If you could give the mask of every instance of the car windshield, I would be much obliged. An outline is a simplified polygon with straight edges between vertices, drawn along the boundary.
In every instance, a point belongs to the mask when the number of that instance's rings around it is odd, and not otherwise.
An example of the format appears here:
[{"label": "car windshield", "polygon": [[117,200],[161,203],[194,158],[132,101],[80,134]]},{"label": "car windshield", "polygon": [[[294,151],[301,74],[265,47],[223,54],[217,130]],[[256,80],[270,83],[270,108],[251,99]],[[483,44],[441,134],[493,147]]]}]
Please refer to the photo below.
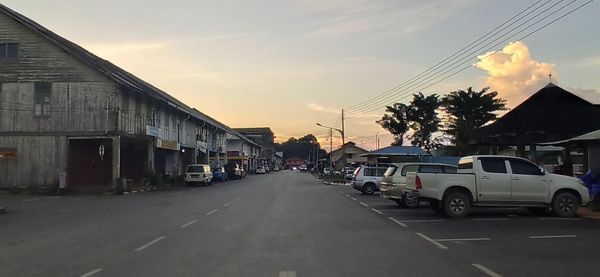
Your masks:
[{"label": "car windshield", "polygon": [[202,166],[188,166],[186,172],[193,173],[205,172],[204,171],[204,167]]}]

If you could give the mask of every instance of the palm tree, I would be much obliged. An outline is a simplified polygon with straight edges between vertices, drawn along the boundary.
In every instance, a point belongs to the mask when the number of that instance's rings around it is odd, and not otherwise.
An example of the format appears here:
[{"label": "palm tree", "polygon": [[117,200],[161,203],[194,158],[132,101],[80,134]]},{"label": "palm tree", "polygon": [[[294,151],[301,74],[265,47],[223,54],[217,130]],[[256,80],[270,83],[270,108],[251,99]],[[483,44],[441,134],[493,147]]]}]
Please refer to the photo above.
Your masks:
[{"label": "palm tree", "polygon": [[452,92],[442,99],[442,108],[448,116],[448,124],[444,132],[452,137],[451,142],[455,145],[456,155],[462,155],[473,154],[475,147],[470,144],[475,138],[477,130],[478,130],[487,123],[498,118],[497,112],[506,110],[506,100],[499,98],[496,91],[489,91],[489,87],[484,88],[480,91],[474,91],[470,86],[466,91],[462,90]]}]

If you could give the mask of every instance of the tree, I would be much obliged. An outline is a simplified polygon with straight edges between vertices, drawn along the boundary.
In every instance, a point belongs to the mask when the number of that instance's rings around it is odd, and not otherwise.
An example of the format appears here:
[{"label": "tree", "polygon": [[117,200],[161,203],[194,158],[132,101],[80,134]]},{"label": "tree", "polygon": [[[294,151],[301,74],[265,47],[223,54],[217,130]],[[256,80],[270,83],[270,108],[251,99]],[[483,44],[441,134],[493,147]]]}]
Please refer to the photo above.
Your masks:
[{"label": "tree", "polygon": [[475,138],[477,130],[487,123],[498,118],[497,112],[506,110],[506,100],[499,98],[496,91],[489,91],[489,86],[479,91],[473,91],[470,86],[467,91],[461,90],[452,92],[442,99],[442,108],[448,116],[448,124],[443,132],[451,136],[451,142],[455,145],[456,155],[463,155],[473,154],[476,148],[470,144]]},{"label": "tree", "polygon": [[408,127],[407,114],[408,106],[402,103],[394,103],[393,106],[386,106],[386,112],[380,120],[376,121],[381,126],[392,134],[394,138],[392,145],[396,146],[400,146],[403,144],[404,134],[408,131]]},{"label": "tree", "polygon": [[414,94],[413,99],[410,103],[406,112],[406,120],[410,129],[414,132],[407,138],[411,139],[411,145],[420,147],[424,149],[429,153],[438,144],[431,138],[433,133],[439,130],[441,121],[437,114],[437,110],[441,104],[438,94],[433,94],[426,97],[420,92],[418,94]]},{"label": "tree", "polygon": [[315,149],[317,149],[317,155],[319,159],[327,155],[326,151],[322,149],[316,137],[311,134],[305,136],[298,139],[291,137],[286,141],[282,143],[275,143],[275,150],[284,152],[284,157],[296,157],[306,159],[308,160],[310,156],[312,161],[314,159]]}]

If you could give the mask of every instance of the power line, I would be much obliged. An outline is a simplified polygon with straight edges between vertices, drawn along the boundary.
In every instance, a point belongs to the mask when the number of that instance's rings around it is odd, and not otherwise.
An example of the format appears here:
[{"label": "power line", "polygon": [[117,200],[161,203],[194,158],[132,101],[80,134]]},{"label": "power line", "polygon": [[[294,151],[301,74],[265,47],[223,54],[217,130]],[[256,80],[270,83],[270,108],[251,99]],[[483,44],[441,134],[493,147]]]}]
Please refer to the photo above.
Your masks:
[{"label": "power line", "polygon": [[[428,84],[418,84],[424,86],[413,92],[428,88],[471,67],[471,65],[461,68],[457,71],[443,77],[443,75],[448,73],[470,61],[467,60],[441,73],[440,76],[435,76],[435,78],[441,78],[440,80],[434,81]],[[520,38],[517,40],[522,40],[543,29],[548,26],[578,10],[594,1],[590,0],[563,14]],[[507,38],[507,40],[512,38],[534,26],[542,21],[547,19],[551,16],[564,9],[578,0],[574,0],[569,3],[552,12],[547,16],[529,25],[525,28]],[[350,115],[350,117],[354,117],[382,108],[376,104],[374,105],[370,105],[360,110],[353,111]],[[405,93],[392,94],[392,97],[401,97],[397,100],[401,100],[410,95]],[[489,48],[490,50],[499,45],[505,43],[502,41]],[[390,97],[386,97],[385,101],[390,100]],[[493,52],[490,56],[495,54],[497,52]],[[526,21],[527,22],[531,21],[533,18]],[[380,105],[382,101],[377,101]],[[556,4],[550,7],[551,8],[557,5]],[[547,8],[542,13],[548,10]]]},{"label": "power line", "polygon": [[[487,37],[487,36],[514,19],[515,18],[541,2],[543,0],[539,0],[534,3],[512,17],[477,39],[461,49],[455,52],[441,61],[434,65],[430,67],[426,70],[399,85],[377,96],[358,104],[346,108],[349,112],[367,104],[371,103],[380,98],[390,94],[408,84],[418,79],[422,76],[437,68],[444,63],[464,51],[472,48],[472,45],[478,42]],[[535,9],[538,9],[550,2],[552,0],[548,0],[541,6]],[[507,26],[511,26],[517,22],[513,22]]]}]

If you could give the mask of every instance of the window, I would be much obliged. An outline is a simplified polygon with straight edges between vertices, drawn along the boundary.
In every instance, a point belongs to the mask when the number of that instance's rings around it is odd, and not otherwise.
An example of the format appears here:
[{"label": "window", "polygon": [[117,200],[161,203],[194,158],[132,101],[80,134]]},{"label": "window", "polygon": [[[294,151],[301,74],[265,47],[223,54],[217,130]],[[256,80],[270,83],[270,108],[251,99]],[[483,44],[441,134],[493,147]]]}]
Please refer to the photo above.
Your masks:
[{"label": "window", "polygon": [[511,169],[513,174],[530,175],[544,175],[543,171],[537,166],[529,162],[521,160],[514,159],[510,159],[509,161]]},{"label": "window", "polygon": [[492,158],[480,158],[481,164],[483,171],[490,173],[507,173],[507,171],[504,159]]},{"label": "window", "polygon": [[394,175],[398,168],[399,167],[394,166],[390,166],[386,171],[384,174],[384,176],[390,176]]},{"label": "window", "polygon": [[376,173],[375,168],[365,168],[364,171],[364,176],[375,176]]},{"label": "window", "polygon": [[405,176],[410,172],[417,172],[418,170],[419,165],[406,165],[408,166],[404,166],[401,172],[401,176]]},{"label": "window", "polygon": [[442,173],[444,172],[442,166],[436,165],[421,165],[419,171],[419,172],[424,173]]},{"label": "window", "polygon": [[51,83],[35,83],[34,90],[34,115],[40,117],[46,117],[50,116],[50,111],[51,89]]},{"label": "window", "polygon": [[377,168],[376,171],[376,176],[379,177],[383,177],[385,173],[387,170],[387,168]]},{"label": "window", "polygon": [[347,153],[347,159],[352,159],[353,157],[353,153]]},{"label": "window", "polygon": [[0,43],[0,60],[5,61],[13,61],[17,60],[18,54],[18,44],[16,43]]},{"label": "window", "polygon": [[444,167],[444,172],[446,173],[455,174],[457,173],[457,169],[456,167],[448,166],[444,166],[443,169]]},{"label": "window", "polygon": [[459,160],[458,169],[473,169],[473,158],[471,157],[467,157]]}]

